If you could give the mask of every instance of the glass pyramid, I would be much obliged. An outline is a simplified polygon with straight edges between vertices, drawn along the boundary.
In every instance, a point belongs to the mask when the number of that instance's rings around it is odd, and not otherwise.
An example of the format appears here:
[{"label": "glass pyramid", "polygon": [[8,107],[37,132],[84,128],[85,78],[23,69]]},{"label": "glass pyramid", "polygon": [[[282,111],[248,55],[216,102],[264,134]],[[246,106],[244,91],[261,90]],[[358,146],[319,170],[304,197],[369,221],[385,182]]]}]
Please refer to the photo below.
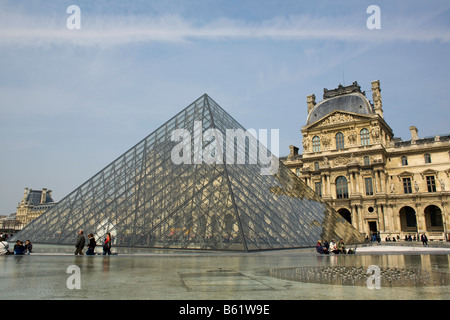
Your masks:
[{"label": "glass pyramid", "polygon": [[[344,239],[347,243],[363,241],[361,234],[321,199],[295,175],[276,158],[271,158],[278,163],[278,171],[272,175],[262,174],[264,166],[252,150],[255,142],[258,150],[270,156],[270,152],[252,136],[247,136],[247,143],[239,143],[238,137],[228,146],[225,139],[227,130],[246,130],[215,102],[206,93],[67,196],[16,235],[14,239],[28,239],[36,243],[75,244],[79,229],[86,234],[92,233],[99,242],[110,232],[115,246],[191,249],[236,250],[246,251],[305,247],[314,246],[319,239]],[[182,132],[177,137],[173,132]]]}]

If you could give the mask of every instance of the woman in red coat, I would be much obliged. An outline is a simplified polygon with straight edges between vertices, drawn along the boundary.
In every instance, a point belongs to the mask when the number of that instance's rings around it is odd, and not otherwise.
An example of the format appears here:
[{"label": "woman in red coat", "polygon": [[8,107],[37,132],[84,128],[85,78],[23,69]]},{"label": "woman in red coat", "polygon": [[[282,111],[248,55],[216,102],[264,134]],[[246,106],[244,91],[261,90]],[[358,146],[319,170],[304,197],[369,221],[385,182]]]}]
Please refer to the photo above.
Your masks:
[{"label": "woman in red coat", "polygon": [[103,247],[103,255],[107,255],[105,254],[111,255],[111,251],[110,251],[112,243],[111,242],[111,235],[108,231]]}]

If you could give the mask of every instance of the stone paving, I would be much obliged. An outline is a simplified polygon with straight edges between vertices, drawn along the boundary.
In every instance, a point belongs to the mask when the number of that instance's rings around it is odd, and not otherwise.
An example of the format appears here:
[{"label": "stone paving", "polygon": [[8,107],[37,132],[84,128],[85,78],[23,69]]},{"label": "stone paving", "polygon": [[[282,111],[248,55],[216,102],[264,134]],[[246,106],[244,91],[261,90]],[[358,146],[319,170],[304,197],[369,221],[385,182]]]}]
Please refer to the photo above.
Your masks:
[{"label": "stone paving", "polygon": [[[450,264],[450,247],[446,245],[424,247],[417,245],[376,245],[359,246],[355,255],[318,255],[313,248],[252,253],[146,250],[116,248],[117,255],[74,256],[72,247],[34,245],[35,251],[31,256],[0,256],[0,299],[141,299],[164,300],[171,299],[194,300],[293,300],[361,299],[365,300],[396,299],[406,300],[421,299],[448,300],[450,296],[449,276]],[[367,279],[375,274],[370,271],[373,266],[379,268],[379,287],[368,287]]]}]

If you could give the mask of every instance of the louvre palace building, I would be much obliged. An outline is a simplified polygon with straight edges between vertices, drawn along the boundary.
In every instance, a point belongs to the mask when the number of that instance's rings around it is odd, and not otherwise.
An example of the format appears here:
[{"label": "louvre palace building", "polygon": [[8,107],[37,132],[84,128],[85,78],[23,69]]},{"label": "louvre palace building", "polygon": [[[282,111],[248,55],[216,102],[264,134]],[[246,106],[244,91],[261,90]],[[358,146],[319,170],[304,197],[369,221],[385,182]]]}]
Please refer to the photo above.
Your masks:
[{"label": "louvre palace building", "polygon": [[425,233],[430,240],[441,240],[448,239],[448,227],[450,223],[449,196],[450,178],[450,135],[420,138],[416,126],[410,126],[411,138],[407,142],[395,137],[392,129],[384,119],[381,96],[380,81],[372,81],[372,102],[369,101],[357,82],[331,90],[324,89],[323,100],[318,103],[314,94],[307,97],[307,122],[301,129],[302,136],[303,154],[299,154],[299,148],[291,145],[289,155],[280,160],[288,167],[360,232],[367,237],[375,233],[380,234],[382,240],[418,236]]}]

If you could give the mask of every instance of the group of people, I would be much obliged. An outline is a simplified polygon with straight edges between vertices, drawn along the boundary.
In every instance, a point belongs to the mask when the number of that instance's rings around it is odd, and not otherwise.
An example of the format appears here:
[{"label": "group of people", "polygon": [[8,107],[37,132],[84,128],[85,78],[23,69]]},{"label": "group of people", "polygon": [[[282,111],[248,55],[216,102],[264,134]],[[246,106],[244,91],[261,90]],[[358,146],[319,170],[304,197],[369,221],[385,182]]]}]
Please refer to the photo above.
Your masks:
[{"label": "group of people", "polygon": [[25,245],[22,240],[17,240],[12,252],[9,249],[9,245],[6,238],[3,235],[0,239],[0,255],[30,255],[32,251],[32,247],[33,247],[30,241],[31,240],[26,240]]},{"label": "group of people", "polygon": [[[80,230],[77,239],[75,246],[76,247],[75,254],[76,255],[84,255],[83,250],[86,244],[86,241],[83,230]],[[88,243],[87,248],[86,255],[95,255],[95,251],[94,251],[97,244],[94,236],[92,233],[88,234]],[[103,243],[103,255],[111,255],[112,240],[111,235],[108,231],[105,240]]]},{"label": "group of people", "polygon": [[328,241],[324,240],[322,244],[322,240],[318,240],[316,247],[316,251],[321,254],[327,254],[331,253],[338,254],[346,254],[347,252],[343,239],[340,239],[340,241],[336,243],[332,239],[328,244]]}]

